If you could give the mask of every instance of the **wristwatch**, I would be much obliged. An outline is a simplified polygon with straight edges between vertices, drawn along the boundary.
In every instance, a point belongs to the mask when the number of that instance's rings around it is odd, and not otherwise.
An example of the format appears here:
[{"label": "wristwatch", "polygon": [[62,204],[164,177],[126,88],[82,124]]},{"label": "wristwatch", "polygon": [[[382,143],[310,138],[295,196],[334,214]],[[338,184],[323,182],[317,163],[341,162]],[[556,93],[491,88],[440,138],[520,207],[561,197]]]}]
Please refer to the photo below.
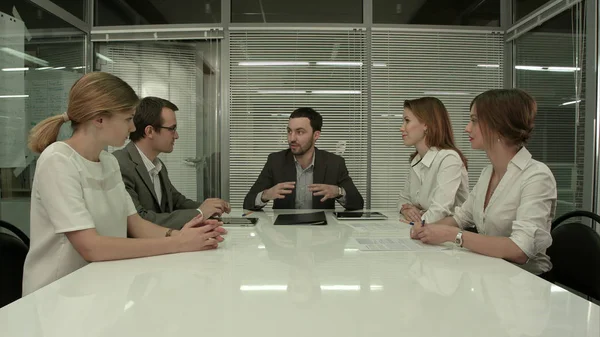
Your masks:
[{"label": "wristwatch", "polygon": [[454,241],[454,242],[457,246],[462,247],[463,245],[463,237],[462,239],[463,231],[461,230],[459,230]]},{"label": "wristwatch", "polygon": [[345,196],[345,192],[343,188],[338,186],[338,196],[335,198],[337,199],[341,198]]}]

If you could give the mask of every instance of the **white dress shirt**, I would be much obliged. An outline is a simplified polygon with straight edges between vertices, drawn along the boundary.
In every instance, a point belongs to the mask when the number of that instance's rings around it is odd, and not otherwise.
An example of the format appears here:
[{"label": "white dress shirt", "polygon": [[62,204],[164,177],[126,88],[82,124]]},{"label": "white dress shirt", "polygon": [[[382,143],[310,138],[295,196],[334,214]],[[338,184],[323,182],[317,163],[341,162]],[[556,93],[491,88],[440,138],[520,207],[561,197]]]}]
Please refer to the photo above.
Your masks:
[{"label": "white dress shirt", "polygon": [[399,209],[404,204],[413,204],[424,211],[422,218],[428,223],[432,223],[451,215],[454,208],[463,204],[469,193],[468,175],[464,164],[456,151],[443,149],[441,151],[432,146],[422,159],[418,153],[411,163],[411,169],[399,198]]},{"label": "white dress shirt", "polygon": [[137,149],[140,155],[149,174],[150,178],[153,183],[158,203],[160,206],[162,199],[162,191],[159,173],[162,169],[162,165],[161,161],[156,157],[154,161],[150,161],[150,160],[136,145],[136,149]]},{"label": "white dress shirt", "polygon": [[464,228],[475,225],[480,234],[491,236],[501,236],[510,238],[530,259],[521,267],[535,274],[540,274],[551,269],[552,265],[549,258],[546,254],[546,249],[551,245],[552,239],[550,234],[551,224],[555,214],[557,195],[556,181],[550,169],[544,164],[533,159],[529,151],[524,146],[511,160],[505,173],[491,197],[485,210],[484,203],[490,179],[493,169],[491,165],[487,166],[483,171],[477,183],[462,206],[456,208],[454,218],[460,228]]}]

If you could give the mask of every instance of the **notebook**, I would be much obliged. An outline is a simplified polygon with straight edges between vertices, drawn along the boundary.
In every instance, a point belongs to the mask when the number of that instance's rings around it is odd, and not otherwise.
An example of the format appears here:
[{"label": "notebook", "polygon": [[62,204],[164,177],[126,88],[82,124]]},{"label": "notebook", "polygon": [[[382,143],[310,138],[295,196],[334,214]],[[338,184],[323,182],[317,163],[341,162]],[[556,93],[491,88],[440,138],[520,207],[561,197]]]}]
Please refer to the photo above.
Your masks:
[{"label": "notebook", "polygon": [[319,212],[308,213],[296,214],[282,214],[278,215],[273,225],[327,225],[326,216],[324,210]]}]

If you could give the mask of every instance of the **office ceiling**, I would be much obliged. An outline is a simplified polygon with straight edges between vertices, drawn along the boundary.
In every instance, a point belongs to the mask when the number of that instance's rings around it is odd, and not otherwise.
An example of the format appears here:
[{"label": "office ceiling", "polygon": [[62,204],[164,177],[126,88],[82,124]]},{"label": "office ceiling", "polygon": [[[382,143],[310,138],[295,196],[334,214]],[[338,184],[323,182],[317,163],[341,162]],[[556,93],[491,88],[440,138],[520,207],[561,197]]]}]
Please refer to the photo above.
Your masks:
[{"label": "office ceiling", "polygon": [[[482,26],[499,26],[500,12],[500,0],[374,0],[373,17],[375,23],[390,24],[457,25]],[[95,11],[97,19],[96,25],[133,25],[156,24],[212,23],[219,23],[221,18],[221,0],[97,0]],[[360,23],[362,19],[362,0],[231,0],[232,22],[243,23]],[[29,29],[44,29],[69,27],[69,25],[27,1],[21,0],[3,0],[0,5],[0,11],[10,14],[15,6]],[[549,0],[513,0],[517,20],[543,5]],[[556,31],[571,32],[572,20],[569,15],[561,15],[559,19],[545,24],[545,29]],[[79,17],[83,17],[83,0],[56,1],[64,8]]]},{"label": "office ceiling", "polygon": [[[500,14],[500,0],[374,0],[374,21],[378,23],[403,24],[440,24],[498,25]],[[232,22],[263,23],[299,22],[340,23],[356,23],[362,21],[362,0],[231,0]],[[157,24],[193,22],[218,22],[220,18],[220,1],[216,0],[191,1],[185,0],[175,1],[159,0],[102,0],[100,6],[105,6],[114,14],[126,17],[134,10],[143,20]]]}]

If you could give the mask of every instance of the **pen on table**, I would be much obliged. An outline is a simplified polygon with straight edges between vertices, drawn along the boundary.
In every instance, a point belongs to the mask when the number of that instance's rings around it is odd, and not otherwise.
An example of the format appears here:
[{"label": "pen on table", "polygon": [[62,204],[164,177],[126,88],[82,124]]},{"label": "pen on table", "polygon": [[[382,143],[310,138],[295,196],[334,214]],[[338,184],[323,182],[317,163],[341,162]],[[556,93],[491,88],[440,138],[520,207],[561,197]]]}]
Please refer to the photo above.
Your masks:
[{"label": "pen on table", "polygon": [[244,217],[249,215],[253,213],[255,211],[249,211],[249,212],[242,214],[242,217]]}]

